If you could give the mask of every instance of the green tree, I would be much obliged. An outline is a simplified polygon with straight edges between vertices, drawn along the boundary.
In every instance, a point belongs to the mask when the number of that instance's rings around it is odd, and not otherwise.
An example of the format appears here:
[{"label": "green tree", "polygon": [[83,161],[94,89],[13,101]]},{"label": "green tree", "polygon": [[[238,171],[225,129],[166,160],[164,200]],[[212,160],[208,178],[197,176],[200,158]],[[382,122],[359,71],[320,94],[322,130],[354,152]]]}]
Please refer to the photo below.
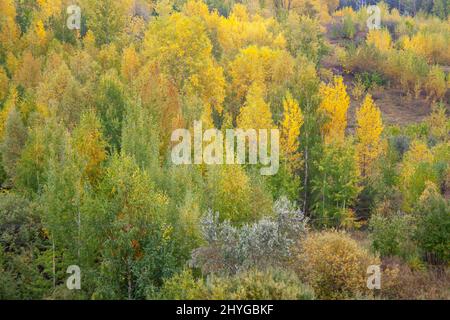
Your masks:
[{"label": "green tree", "polygon": [[27,131],[22,121],[20,113],[15,109],[11,110],[7,119],[3,141],[0,146],[0,153],[2,157],[2,163],[5,170],[10,179],[15,180],[16,176],[16,166],[17,162],[20,158],[21,154],[27,138]]},{"label": "green tree", "polygon": [[317,219],[316,224],[324,226],[340,226],[349,221],[346,219],[352,219],[352,208],[360,190],[359,183],[360,175],[357,163],[355,157],[355,150],[350,140],[342,143],[333,143],[325,146],[323,150],[322,158],[318,160],[317,166],[318,170],[317,174],[313,177],[312,186],[315,202],[313,206],[313,219]]}]

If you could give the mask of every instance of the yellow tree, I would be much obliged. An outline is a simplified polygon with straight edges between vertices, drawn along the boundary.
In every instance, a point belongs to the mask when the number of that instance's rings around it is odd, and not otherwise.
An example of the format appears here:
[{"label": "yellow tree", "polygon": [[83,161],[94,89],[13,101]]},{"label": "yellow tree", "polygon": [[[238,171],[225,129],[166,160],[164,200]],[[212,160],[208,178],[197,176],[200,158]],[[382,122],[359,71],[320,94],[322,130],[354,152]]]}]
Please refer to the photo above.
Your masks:
[{"label": "yellow tree", "polygon": [[392,41],[390,33],[387,29],[378,30],[376,29],[371,29],[367,35],[366,43],[373,46],[379,50],[381,52],[385,52],[391,49],[392,45]]},{"label": "yellow tree", "polygon": [[60,14],[62,8],[63,8],[61,0],[37,0],[38,3],[40,7],[40,11],[42,19],[45,20],[49,18],[50,17]]},{"label": "yellow tree", "polygon": [[7,50],[11,50],[19,36],[19,29],[15,21],[16,17],[16,9],[14,4],[14,0],[2,0],[0,3],[0,47]]},{"label": "yellow tree", "polygon": [[240,113],[237,119],[237,124],[238,128],[247,129],[270,129],[274,127],[272,116],[269,105],[264,101],[264,86],[256,82],[251,85],[251,86],[247,94],[246,101],[243,107],[241,108]]},{"label": "yellow tree", "polygon": [[187,17],[180,13],[175,13],[169,16],[152,21],[145,36],[143,49],[142,53],[147,62],[157,66],[161,73],[167,76],[169,80],[175,84],[179,92],[190,98],[199,97],[203,104],[216,108],[220,113],[225,94],[225,80],[222,69],[215,61],[212,56],[212,45],[204,26],[202,22],[194,17]]},{"label": "yellow tree", "polygon": [[0,66],[0,102],[2,102],[5,97],[6,97],[8,93],[9,83],[9,79],[3,67]]},{"label": "yellow tree", "polygon": [[304,119],[302,112],[297,102],[289,92],[288,92],[283,102],[284,114],[283,120],[281,123],[281,149],[284,157],[291,172],[297,169],[299,169],[300,165],[299,138],[301,126],[303,125]]},{"label": "yellow tree", "polygon": [[350,99],[346,91],[346,87],[341,76],[335,76],[333,84],[321,84],[319,92],[322,99],[319,109],[325,117],[325,122],[322,127],[322,130],[326,144],[332,141],[342,141],[345,135],[345,131],[347,124],[347,112],[350,103]]},{"label": "yellow tree", "polygon": [[140,60],[138,55],[134,47],[134,45],[132,45],[127,48],[124,49],[122,58],[121,67],[121,73],[123,78],[128,82],[132,82],[137,76],[140,64]]},{"label": "yellow tree", "polygon": [[376,106],[370,94],[368,94],[365,99],[361,107],[357,110],[356,115],[357,128],[356,129],[357,144],[356,148],[357,156],[362,175],[365,176],[372,163],[379,155],[382,149],[380,136],[383,130],[382,118],[380,110]]},{"label": "yellow tree", "polygon": [[102,170],[101,169],[101,164],[106,158],[106,143],[103,138],[101,124],[97,117],[93,111],[88,111],[82,114],[80,122],[73,132],[73,145],[83,169],[83,174],[93,185],[97,182]]}]

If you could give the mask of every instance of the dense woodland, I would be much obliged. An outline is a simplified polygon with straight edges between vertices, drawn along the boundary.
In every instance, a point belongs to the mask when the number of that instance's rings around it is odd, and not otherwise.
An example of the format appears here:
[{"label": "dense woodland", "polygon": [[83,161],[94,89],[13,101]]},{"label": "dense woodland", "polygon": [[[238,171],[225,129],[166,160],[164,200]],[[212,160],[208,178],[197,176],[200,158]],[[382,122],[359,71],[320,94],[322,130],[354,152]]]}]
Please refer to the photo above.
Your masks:
[{"label": "dense woodland", "polygon": [[[450,90],[450,1],[409,0],[381,2],[381,29],[368,30],[366,5],[379,1],[297,0],[206,0],[99,0],[0,0],[0,299],[450,299]],[[260,176],[259,165],[174,165],[170,159],[172,131],[179,128],[192,128],[194,120],[201,120],[204,128],[280,129],[280,169],[275,176]],[[369,290],[366,285],[369,265],[381,265],[381,290]],[[81,268],[81,290],[67,289],[67,268],[73,264]],[[81,8],[81,29],[69,30],[67,7],[74,4]]]}]

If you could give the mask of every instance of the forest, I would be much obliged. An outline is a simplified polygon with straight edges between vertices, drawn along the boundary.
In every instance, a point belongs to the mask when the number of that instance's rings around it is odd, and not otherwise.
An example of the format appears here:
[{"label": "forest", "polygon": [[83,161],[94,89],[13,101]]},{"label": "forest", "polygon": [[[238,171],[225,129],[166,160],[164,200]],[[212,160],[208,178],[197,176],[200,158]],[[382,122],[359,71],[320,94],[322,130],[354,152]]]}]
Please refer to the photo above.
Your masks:
[{"label": "forest", "polygon": [[[450,0],[363,1],[341,0],[0,0],[0,300],[123,299],[206,300],[417,299],[450,299]],[[179,164],[173,162],[174,132],[179,129],[195,134],[195,122],[224,135],[230,129],[279,131],[279,139],[270,141],[271,155],[280,151],[275,174],[263,175],[264,163],[236,162]],[[370,286],[373,275],[379,279]]]}]

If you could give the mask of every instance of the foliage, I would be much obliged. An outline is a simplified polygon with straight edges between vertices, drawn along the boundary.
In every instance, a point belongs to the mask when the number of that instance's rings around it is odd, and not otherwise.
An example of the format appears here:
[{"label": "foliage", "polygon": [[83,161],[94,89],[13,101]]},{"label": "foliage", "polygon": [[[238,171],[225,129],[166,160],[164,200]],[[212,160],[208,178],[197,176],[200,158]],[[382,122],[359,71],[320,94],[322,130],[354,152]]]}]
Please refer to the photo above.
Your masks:
[{"label": "foliage", "polygon": [[189,269],[166,280],[161,290],[161,297],[164,299],[213,299],[256,300],[309,300],[314,298],[314,294],[311,288],[302,284],[294,273],[278,269],[271,269],[264,271],[260,271],[253,269],[234,276],[224,277],[210,276],[206,280],[200,279],[195,279]]},{"label": "foliage", "polygon": [[355,240],[351,239],[349,235],[333,231],[327,231],[320,233],[311,234],[302,242],[300,254],[293,263],[300,273],[304,275],[307,280],[312,286],[319,299],[338,299],[354,297],[367,291],[366,282],[366,271],[368,266],[379,263],[377,258],[369,254],[365,249],[361,248]]},{"label": "foliage", "polygon": [[266,217],[252,224],[246,224],[239,228],[232,226],[228,220],[219,222],[219,214],[209,210],[202,220],[202,234],[208,245],[194,250],[191,264],[201,268],[204,273],[217,272],[232,274],[255,266],[262,267],[276,266],[283,263],[290,255],[290,249],[305,231],[305,221],[302,212],[286,199],[282,198],[275,203],[273,210],[277,214],[273,217]]}]

